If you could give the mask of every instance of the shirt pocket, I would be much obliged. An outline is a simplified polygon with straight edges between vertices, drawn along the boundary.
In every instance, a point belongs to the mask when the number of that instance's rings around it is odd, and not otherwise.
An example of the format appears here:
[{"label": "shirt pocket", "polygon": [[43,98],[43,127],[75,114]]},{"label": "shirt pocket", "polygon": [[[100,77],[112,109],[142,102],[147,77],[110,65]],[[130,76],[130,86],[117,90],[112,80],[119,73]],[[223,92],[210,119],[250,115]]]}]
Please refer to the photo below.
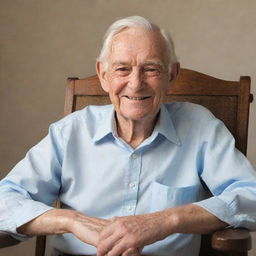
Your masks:
[{"label": "shirt pocket", "polygon": [[198,201],[200,198],[200,190],[201,186],[200,185],[196,185],[183,187],[173,187],[165,185],[162,184],[157,182],[153,182],[152,185],[151,207],[151,212],[160,211],[169,208],[171,208],[191,203]]}]

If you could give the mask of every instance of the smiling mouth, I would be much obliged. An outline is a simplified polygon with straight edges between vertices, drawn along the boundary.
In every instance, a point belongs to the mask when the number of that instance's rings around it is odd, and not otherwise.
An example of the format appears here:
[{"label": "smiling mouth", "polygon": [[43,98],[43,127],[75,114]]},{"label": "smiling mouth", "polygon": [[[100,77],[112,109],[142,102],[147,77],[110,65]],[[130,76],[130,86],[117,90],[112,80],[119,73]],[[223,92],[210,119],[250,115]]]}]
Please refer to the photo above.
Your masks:
[{"label": "smiling mouth", "polygon": [[151,97],[151,96],[140,97],[136,97],[124,96],[125,97],[131,100],[137,100],[138,101],[147,99]]}]

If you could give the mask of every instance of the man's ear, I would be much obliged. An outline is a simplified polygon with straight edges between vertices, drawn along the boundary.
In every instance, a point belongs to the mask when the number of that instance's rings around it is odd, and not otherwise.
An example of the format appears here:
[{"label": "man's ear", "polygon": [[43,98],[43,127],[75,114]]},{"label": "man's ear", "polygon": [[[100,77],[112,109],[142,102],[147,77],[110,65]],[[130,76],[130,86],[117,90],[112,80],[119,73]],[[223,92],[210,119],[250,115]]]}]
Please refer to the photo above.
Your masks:
[{"label": "man's ear", "polygon": [[170,75],[169,82],[170,80],[169,87],[169,88],[174,85],[175,82],[179,73],[180,69],[180,63],[178,62],[174,62],[176,63],[172,64]]},{"label": "man's ear", "polygon": [[96,62],[96,71],[101,84],[101,88],[102,87],[104,91],[109,92],[109,88],[108,83],[106,79],[106,72],[102,63],[103,62],[97,61]]}]

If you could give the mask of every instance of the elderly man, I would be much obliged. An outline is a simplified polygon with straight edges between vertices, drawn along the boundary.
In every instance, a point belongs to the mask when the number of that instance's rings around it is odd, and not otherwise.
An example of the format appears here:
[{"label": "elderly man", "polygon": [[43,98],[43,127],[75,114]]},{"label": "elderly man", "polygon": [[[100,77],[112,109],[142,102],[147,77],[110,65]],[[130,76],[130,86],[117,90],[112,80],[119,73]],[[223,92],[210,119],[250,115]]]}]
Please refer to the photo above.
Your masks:
[{"label": "elderly man", "polygon": [[[91,106],[74,113],[51,126],[47,137],[29,151],[26,156],[1,183],[0,229],[13,233],[17,237],[24,238],[28,236],[45,234],[55,235],[52,240],[56,255],[89,255],[96,254],[100,256],[137,255],[141,254],[152,255],[193,256],[198,255],[200,244],[200,234],[210,232],[228,226],[256,229],[255,201],[256,197],[256,175],[252,167],[244,156],[234,148],[234,140],[224,125],[203,107],[189,103],[176,103],[162,104],[163,97],[175,81],[179,70],[172,43],[166,32],[142,17],[135,16],[116,21],[107,31],[101,53],[96,64],[97,72],[104,90],[108,92],[113,105],[101,106]],[[50,206],[58,195],[64,208],[58,210]],[[209,198],[206,187],[212,192],[213,196]]]}]

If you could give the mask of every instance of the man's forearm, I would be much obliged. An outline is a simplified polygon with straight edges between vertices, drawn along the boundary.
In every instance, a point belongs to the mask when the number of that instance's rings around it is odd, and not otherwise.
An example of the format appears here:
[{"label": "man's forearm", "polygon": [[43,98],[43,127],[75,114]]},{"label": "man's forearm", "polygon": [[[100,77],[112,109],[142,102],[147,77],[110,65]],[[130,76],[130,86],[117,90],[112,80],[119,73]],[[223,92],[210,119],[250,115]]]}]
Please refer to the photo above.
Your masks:
[{"label": "man's forearm", "polygon": [[72,210],[60,209],[54,209],[48,211],[31,221],[23,225],[17,229],[18,232],[29,236],[40,235],[59,235],[65,233],[73,233],[77,238],[86,243],[96,246],[98,242],[98,237],[104,226],[106,226],[109,222],[108,220],[87,216],[78,212]]},{"label": "man's forearm", "polygon": [[177,233],[203,234],[210,233],[216,230],[226,227],[228,224],[223,222],[215,216],[210,213],[203,208],[197,205],[191,204],[187,205],[174,208],[167,209],[162,212],[165,216],[165,220],[166,230],[168,234]]},{"label": "man's forearm", "polygon": [[62,234],[68,232],[69,232],[68,227],[68,223],[72,217],[73,213],[73,212],[69,210],[58,209],[54,209],[46,212],[36,218],[25,224],[16,229],[18,230],[17,231],[22,234],[30,236],[39,235],[53,235]]},{"label": "man's forearm", "polygon": [[[36,235],[43,235],[62,234],[68,232],[73,233],[77,238],[86,243],[96,246],[98,249],[98,255],[105,255],[109,249],[114,250],[114,255],[119,255],[133,248],[142,248],[146,245],[153,243],[175,233],[209,233],[227,226],[227,224],[223,222],[213,215],[198,205],[191,204],[189,205],[167,209],[163,211],[150,214],[124,217],[117,217],[111,220],[101,219],[84,215],[80,213],[71,210],[57,209],[49,210],[35,219],[25,224],[17,229],[19,233],[31,236]],[[118,241],[118,248],[115,248],[116,241]],[[106,240],[112,244],[106,243]],[[127,241],[131,241],[129,244]]]}]

